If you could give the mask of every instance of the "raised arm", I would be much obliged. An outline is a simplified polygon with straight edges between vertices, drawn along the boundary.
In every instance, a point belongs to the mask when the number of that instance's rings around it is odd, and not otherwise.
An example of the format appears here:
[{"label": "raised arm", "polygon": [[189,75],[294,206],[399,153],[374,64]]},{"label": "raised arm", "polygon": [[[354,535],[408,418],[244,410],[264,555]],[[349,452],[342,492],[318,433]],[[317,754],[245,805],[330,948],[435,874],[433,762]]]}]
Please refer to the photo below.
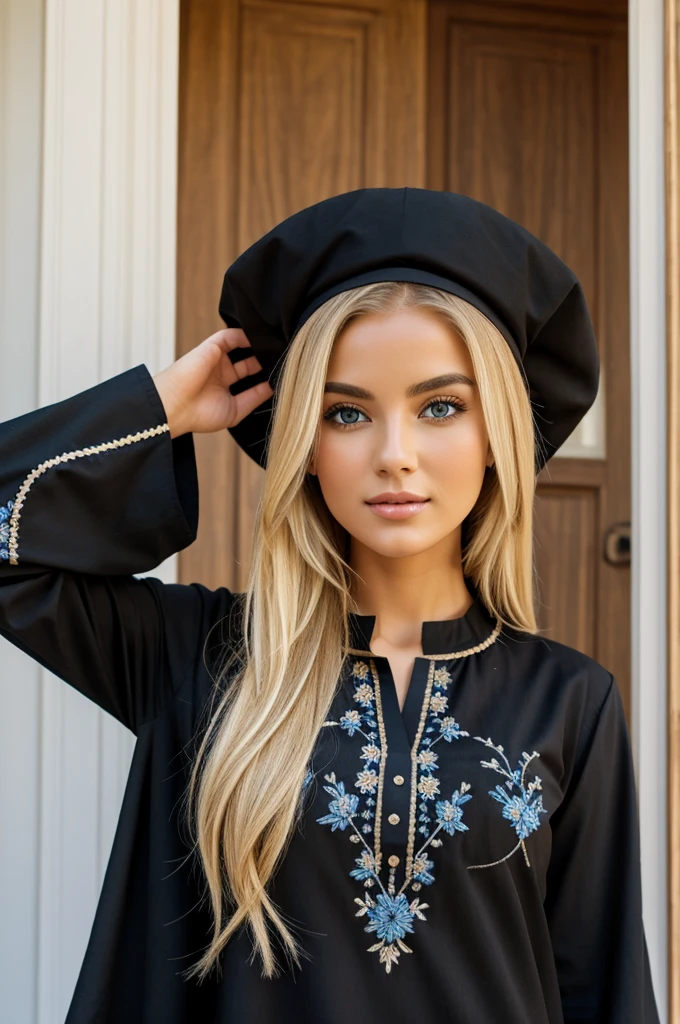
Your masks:
[{"label": "raised arm", "polygon": [[202,638],[210,623],[228,612],[233,595],[224,587],[212,592],[199,584],[184,586],[131,575],[149,570],[195,540],[198,521],[198,491],[192,432],[217,430],[234,424],[272,393],[268,384],[259,384],[233,396],[228,386],[261,368],[253,356],[232,365],[229,350],[247,345],[244,333],[233,329],[218,332],[153,379],[143,363],[68,399],[0,424],[0,634],[104,708],[134,731],[159,712],[201,650]]}]

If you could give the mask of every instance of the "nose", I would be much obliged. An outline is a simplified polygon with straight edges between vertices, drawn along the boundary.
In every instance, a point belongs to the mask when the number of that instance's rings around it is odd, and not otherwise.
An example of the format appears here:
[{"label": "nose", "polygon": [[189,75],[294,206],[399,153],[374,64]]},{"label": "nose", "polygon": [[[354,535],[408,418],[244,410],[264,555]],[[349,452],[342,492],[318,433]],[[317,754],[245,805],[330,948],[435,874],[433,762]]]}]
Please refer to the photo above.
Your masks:
[{"label": "nose", "polygon": [[374,464],[376,472],[383,475],[414,471],[418,465],[418,461],[415,436],[406,419],[396,414],[385,420],[382,430],[376,431],[376,449],[374,459]]}]

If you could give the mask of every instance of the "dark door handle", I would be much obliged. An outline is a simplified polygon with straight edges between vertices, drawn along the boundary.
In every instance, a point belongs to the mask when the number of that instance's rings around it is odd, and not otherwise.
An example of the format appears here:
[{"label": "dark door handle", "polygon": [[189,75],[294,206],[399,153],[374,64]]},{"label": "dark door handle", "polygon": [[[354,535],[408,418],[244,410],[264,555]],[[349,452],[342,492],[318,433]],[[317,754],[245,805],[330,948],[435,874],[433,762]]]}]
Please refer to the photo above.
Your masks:
[{"label": "dark door handle", "polygon": [[631,522],[614,523],[607,531],[604,540],[604,558],[607,563],[615,566],[630,565],[631,557]]}]

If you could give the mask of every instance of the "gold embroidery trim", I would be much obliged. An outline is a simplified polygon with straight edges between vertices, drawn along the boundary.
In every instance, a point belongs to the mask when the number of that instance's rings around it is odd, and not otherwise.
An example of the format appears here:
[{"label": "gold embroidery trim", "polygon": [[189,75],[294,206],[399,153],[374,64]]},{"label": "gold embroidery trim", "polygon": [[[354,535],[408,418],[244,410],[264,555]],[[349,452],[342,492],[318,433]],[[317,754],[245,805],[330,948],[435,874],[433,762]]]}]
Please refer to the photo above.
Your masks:
[{"label": "gold embroidery trim", "polygon": [[9,521],[9,538],[8,542],[9,556],[9,564],[18,565],[18,542],[21,511],[27,495],[35,480],[45,473],[49,469],[63,463],[82,457],[113,450],[169,431],[169,424],[167,423],[143,430],[111,441],[65,453],[47,460],[32,470],[22,483],[16,496]]},{"label": "gold embroidery trim", "polygon": [[[502,625],[498,620],[493,631],[486,640],[470,648],[456,652],[440,654],[422,654],[417,656],[434,662],[437,661],[456,660],[477,653],[479,653],[486,649],[496,641],[502,630]],[[360,655],[364,657],[376,657],[375,652],[348,648],[347,653],[355,656]]]},{"label": "gold embroidery trim", "polygon": [[380,875],[382,854],[381,847],[382,807],[383,801],[384,779],[388,748],[382,708],[380,679],[372,657],[369,662],[373,679],[380,744],[380,759],[374,830],[374,850],[375,872]]},{"label": "gold embroidery trim", "polygon": [[417,788],[418,782],[418,755],[420,742],[427,718],[434,678],[435,665],[433,660],[429,667],[425,692],[422,704],[418,727],[411,750],[411,785],[406,865],[405,870],[405,879],[410,880],[413,863],[416,827],[416,815],[418,792]]}]

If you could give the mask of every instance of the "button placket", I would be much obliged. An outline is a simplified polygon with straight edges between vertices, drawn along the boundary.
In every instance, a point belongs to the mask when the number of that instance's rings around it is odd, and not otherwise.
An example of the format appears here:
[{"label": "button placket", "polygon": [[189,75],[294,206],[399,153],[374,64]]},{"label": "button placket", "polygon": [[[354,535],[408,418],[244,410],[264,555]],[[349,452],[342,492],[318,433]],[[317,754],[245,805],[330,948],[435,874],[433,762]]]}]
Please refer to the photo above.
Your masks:
[{"label": "button placket", "polygon": [[[382,784],[379,788],[380,811],[375,817],[380,824],[380,832],[375,837],[380,853],[380,861],[385,861],[389,871],[386,879],[388,892],[394,893],[403,882],[408,844],[412,770],[411,743],[406,719],[399,707],[396,689],[387,658],[374,656],[371,660],[378,697],[376,707],[381,733],[381,746],[384,754],[381,768]],[[420,718],[418,712],[430,664],[422,659],[416,659],[409,687],[405,709]]]},{"label": "button placket", "polygon": [[[407,782],[410,753],[390,747],[388,737],[388,749],[384,772],[384,783],[382,797],[383,804],[382,813],[383,825],[381,838],[383,846],[391,852],[403,854],[405,850],[408,836],[408,815],[410,799],[410,787]],[[394,782],[395,777],[404,780],[399,784]]]}]

